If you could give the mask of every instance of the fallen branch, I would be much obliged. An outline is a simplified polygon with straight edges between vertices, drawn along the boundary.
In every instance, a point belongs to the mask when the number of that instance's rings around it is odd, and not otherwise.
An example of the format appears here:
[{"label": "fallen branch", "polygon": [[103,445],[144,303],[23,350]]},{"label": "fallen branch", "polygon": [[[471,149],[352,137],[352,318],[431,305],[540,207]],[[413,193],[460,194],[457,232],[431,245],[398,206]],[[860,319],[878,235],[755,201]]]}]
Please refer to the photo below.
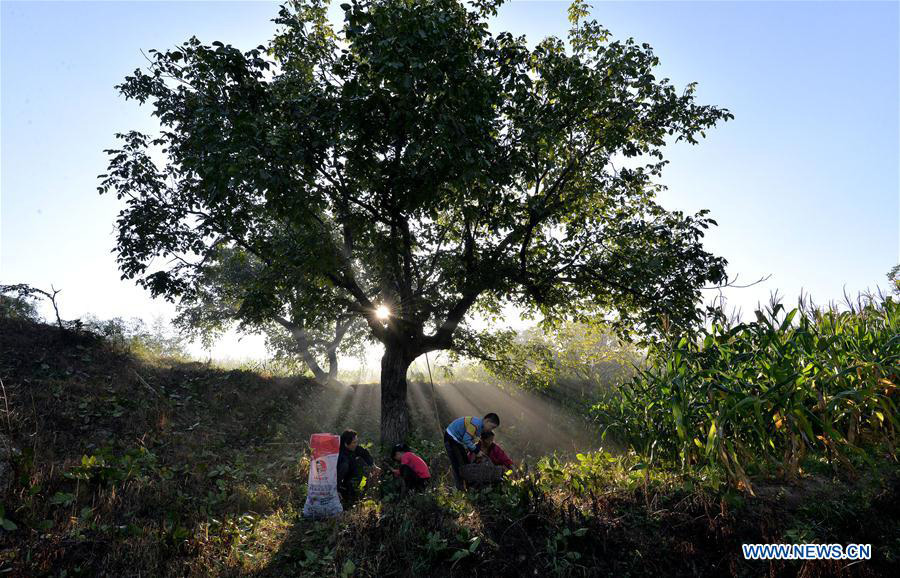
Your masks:
[{"label": "fallen branch", "polygon": [[12,433],[11,423],[9,413],[8,398],[6,392],[2,379],[0,379],[0,389],[2,389],[3,398],[5,407],[5,413],[8,433],[11,437]]},{"label": "fallen branch", "polygon": [[159,397],[163,396],[154,388],[135,370],[134,373],[141,383]]}]

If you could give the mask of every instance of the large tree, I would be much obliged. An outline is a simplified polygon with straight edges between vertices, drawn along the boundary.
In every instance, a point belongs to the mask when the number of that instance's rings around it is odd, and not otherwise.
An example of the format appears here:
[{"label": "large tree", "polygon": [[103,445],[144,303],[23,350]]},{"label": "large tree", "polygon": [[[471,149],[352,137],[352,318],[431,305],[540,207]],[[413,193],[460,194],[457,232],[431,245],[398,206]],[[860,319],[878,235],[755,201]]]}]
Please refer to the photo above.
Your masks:
[{"label": "large tree", "polygon": [[[664,210],[655,200],[666,141],[690,141],[730,113],[695,102],[693,83],[681,91],[653,74],[658,61],[648,44],[613,40],[580,2],[571,6],[568,42],[550,37],[530,47],[524,37],[490,31],[487,23],[502,1],[378,0],[343,3],[343,26],[335,30],[326,18],[327,2],[307,0],[281,7],[272,43],[244,52],[216,41],[207,46],[194,37],[176,49],[151,52],[149,69],[137,70],[118,87],[124,97],[150,103],[163,128],[157,137],[125,132],[100,187],[127,201],[118,219],[118,258],[123,275],[170,299],[192,299],[202,284],[203,266],[226,249],[254,261],[257,272],[237,301],[249,317],[322,319],[350,312],[364,321],[372,338],[383,344],[381,419],[382,443],[399,441],[407,435],[406,374],[411,361],[429,351],[454,348],[456,338],[478,341],[473,316],[496,316],[506,303],[554,320],[604,311],[622,326],[646,328],[663,316],[671,323],[694,320],[701,286],[723,281],[725,261],[704,251],[701,238],[711,219]],[[164,167],[152,162],[154,153],[165,157]]]}]

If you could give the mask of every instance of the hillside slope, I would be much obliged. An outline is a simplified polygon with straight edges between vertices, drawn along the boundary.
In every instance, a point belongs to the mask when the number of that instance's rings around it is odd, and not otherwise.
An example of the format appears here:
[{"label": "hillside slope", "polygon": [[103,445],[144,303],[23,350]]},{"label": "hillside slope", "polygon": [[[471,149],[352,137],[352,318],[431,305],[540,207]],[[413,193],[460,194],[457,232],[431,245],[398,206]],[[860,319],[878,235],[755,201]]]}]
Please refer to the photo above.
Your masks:
[{"label": "hillside slope", "polygon": [[[141,359],[88,334],[63,333],[51,326],[0,319],[0,433],[0,479],[3,507],[0,524],[0,571],[25,576],[326,576],[514,575],[761,575],[891,575],[899,554],[900,490],[896,466],[883,466],[871,475],[854,481],[811,476],[798,486],[758,485],[759,497],[742,496],[718,486],[714,474],[698,480],[638,468],[632,459],[596,452],[569,463],[545,459],[500,488],[462,495],[445,487],[400,501],[391,480],[368,484],[362,503],[336,520],[315,523],[300,518],[307,472],[304,440],[321,425],[356,422],[347,416],[370,416],[358,429],[378,431],[374,389],[358,397],[299,378],[278,378],[245,371],[225,371],[201,363]],[[749,563],[741,559],[741,542],[872,543],[873,561]],[[446,471],[439,444],[428,440],[415,443],[438,475]]]},{"label": "hillside slope", "polygon": [[264,377],[245,371],[222,371],[203,364],[169,360],[147,361],[115,349],[91,334],[62,333],[54,327],[0,319],[0,377],[4,384],[8,410],[0,425],[13,443],[11,466],[3,481],[6,514],[19,528],[3,535],[3,564],[38,572],[66,569],[71,573],[130,575],[141,569],[144,575],[204,572],[211,549],[185,540],[190,536],[220,531],[224,548],[230,541],[223,528],[210,531],[212,515],[226,526],[248,511],[271,512],[291,502],[300,489],[302,444],[291,436],[290,417],[303,398],[318,386],[306,380]]}]

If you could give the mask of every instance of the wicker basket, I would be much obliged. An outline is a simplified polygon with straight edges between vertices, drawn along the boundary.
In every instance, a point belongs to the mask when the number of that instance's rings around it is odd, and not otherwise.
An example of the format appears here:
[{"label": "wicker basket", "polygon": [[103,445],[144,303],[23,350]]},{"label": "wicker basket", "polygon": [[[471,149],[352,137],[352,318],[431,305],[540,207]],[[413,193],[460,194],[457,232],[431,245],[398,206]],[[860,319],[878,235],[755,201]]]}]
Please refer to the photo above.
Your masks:
[{"label": "wicker basket", "polygon": [[473,463],[460,466],[460,475],[465,481],[480,484],[498,482],[502,480],[505,469],[504,467],[495,465],[489,462],[483,463]]}]

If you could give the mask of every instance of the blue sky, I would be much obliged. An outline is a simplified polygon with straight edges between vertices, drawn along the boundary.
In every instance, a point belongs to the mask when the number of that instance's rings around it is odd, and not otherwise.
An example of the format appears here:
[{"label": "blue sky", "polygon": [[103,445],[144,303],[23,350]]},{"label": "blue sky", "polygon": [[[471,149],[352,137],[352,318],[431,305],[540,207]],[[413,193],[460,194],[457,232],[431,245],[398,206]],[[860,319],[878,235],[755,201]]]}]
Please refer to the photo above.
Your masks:
[{"label": "blue sky", "polygon": [[[730,274],[749,280],[772,274],[771,281],[750,289],[728,291],[729,302],[747,311],[776,289],[792,301],[803,288],[819,302],[840,299],[845,288],[851,293],[885,284],[885,272],[900,259],[900,120],[899,3],[893,2],[594,2],[593,15],[618,38],[632,36],[653,46],[661,60],[660,72],[680,87],[697,80],[700,101],[729,108],[737,118],[714,129],[700,145],[670,147],[663,205],[692,212],[707,207],[720,226],[709,234],[707,247],[730,260]],[[141,50],[173,47],[194,34],[207,43],[217,39],[248,49],[270,39],[277,2],[8,2],[0,4],[0,283],[23,282],[60,288],[63,317],[74,318],[90,312],[101,317],[171,315],[173,308],[119,278],[112,251],[117,200],[96,195],[97,175],[105,171],[106,157],[102,150],[115,144],[113,133],[131,129],[153,131],[149,110],[120,98],[112,87],[144,62]],[[492,28],[526,35],[533,41],[548,35],[566,35],[566,2],[512,2],[503,7]],[[261,341],[227,339],[213,355],[261,356]]]}]

